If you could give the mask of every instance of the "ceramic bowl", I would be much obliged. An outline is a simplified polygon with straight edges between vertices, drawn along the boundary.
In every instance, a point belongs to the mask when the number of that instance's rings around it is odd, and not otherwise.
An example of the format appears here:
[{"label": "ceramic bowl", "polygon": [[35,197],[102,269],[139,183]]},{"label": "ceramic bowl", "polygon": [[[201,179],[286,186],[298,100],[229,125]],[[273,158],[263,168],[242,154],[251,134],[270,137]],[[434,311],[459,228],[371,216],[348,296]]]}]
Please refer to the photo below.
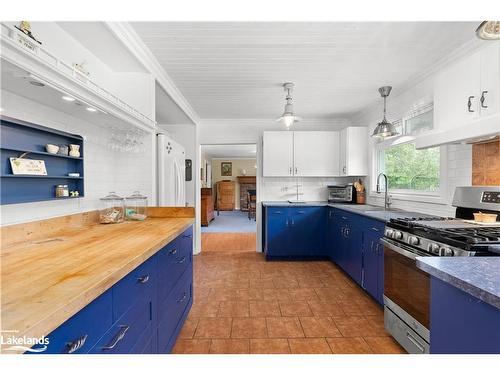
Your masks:
[{"label": "ceramic bowl", "polygon": [[57,154],[59,150],[59,146],[51,144],[46,144],[46,151],[49,153],[53,154]]}]

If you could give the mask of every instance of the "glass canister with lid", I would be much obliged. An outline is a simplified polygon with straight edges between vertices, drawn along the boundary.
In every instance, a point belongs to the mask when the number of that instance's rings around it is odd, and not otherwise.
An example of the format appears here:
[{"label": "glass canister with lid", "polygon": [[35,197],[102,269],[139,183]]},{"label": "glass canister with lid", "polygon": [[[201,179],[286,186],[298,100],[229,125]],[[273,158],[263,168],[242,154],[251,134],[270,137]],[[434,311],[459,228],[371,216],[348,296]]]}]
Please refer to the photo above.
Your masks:
[{"label": "glass canister with lid", "polygon": [[99,210],[100,223],[104,224],[117,223],[123,222],[125,209],[124,206],[124,198],[119,196],[114,192],[110,192],[108,195],[100,199],[102,208]]},{"label": "glass canister with lid", "polygon": [[147,202],[147,197],[139,193],[139,191],[135,191],[131,196],[126,197],[125,202],[125,215],[127,220],[145,220],[147,216],[146,212]]}]

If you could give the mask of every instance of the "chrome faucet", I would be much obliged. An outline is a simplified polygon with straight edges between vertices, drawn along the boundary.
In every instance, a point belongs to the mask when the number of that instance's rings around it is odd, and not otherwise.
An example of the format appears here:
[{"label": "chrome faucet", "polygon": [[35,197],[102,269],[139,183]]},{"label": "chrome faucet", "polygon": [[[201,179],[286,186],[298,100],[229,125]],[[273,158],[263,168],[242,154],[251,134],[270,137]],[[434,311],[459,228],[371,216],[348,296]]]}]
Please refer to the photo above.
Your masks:
[{"label": "chrome faucet", "polygon": [[380,173],[377,178],[376,191],[377,193],[381,193],[380,186],[380,177],[383,176],[385,181],[385,190],[384,205],[384,209],[387,210],[390,208],[391,200],[390,202],[390,197],[388,193],[388,180],[387,176],[383,173]]}]

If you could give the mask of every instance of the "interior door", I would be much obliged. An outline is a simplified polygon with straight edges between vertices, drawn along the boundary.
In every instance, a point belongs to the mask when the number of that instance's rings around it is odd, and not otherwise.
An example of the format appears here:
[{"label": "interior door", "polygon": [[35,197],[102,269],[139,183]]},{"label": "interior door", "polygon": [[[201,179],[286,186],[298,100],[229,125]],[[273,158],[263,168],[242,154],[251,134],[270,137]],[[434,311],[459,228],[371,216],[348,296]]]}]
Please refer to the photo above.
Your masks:
[{"label": "interior door", "polygon": [[335,131],[296,131],[293,138],[294,146],[294,173],[296,176],[311,177],[326,177],[339,175],[339,133]]},{"label": "interior door", "polygon": [[293,140],[294,134],[290,131],[272,131],[263,133],[263,177],[288,177],[293,175]]}]

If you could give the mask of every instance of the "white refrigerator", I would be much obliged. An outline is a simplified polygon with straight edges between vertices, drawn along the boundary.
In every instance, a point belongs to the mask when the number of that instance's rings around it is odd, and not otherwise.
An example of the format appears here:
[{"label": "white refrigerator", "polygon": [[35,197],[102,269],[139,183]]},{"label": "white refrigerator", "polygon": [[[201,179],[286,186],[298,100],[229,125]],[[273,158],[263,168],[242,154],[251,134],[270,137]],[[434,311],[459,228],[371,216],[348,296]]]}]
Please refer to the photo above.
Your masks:
[{"label": "white refrigerator", "polygon": [[157,157],[158,197],[158,204],[161,206],[167,206],[171,207],[176,206],[186,206],[185,191],[185,149],[178,143],[165,134],[159,133],[157,136]]}]

